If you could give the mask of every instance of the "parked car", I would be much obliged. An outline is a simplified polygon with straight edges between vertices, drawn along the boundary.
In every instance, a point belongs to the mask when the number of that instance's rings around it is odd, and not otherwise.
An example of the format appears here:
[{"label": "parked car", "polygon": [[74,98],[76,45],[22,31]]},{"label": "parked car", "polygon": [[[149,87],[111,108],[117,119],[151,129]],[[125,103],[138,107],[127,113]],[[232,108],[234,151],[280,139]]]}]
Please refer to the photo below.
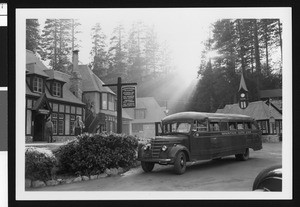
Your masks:
[{"label": "parked car", "polygon": [[282,191],[282,166],[280,165],[276,165],[267,168],[261,171],[256,177],[253,184],[252,190],[255,191]]}]

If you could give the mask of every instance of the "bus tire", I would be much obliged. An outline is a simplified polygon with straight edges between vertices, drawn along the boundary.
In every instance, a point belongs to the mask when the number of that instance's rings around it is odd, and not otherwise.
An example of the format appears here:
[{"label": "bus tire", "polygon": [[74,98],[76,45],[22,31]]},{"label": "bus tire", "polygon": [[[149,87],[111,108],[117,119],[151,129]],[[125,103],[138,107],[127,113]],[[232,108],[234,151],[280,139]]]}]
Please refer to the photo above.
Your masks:
[{"label": "bus tire", "polygon": [[174,163],[174,172],[177,174],[183,174],[185,172],[186,168],[186,156],[184,152],[182,151],[180,151],[177,156]]},{"label": "bus tire", "polygon": [[235,156],[237,160],[241,161],[245,161],[249,159],[249,148],[246,148],[245,152],[242,154],[236,154]]},{"label": "bus tire", "polygon": [[153,170],[155,163],[151,162],[143,162],[142,160],[141,164],[142,168],[144,171],[145,172],[151,172]]}]

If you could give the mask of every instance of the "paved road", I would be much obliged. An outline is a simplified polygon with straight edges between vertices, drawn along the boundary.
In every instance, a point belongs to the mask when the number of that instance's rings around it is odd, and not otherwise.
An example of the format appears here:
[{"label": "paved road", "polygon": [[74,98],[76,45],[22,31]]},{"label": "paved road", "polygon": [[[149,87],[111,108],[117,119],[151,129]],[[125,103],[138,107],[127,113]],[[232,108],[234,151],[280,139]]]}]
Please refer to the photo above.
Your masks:
[{"label": "paved road", "polygon": [[250,150],[250,158],[246,161],[236,161],[234,156],[228,156],[219,161],[202,161],[188,164],[186,172],[182,175],[177,175],[173,173],[173,166],[164,166],[156,165],[152,173],[144,173],[141,167],[134,168],[121,176],[103,178],[96,180],[92,180],[81,182],[37,189],[30,189],[36,191],[250,191],[252,187],[253,181],[258,173],[265,168],[277,164],[281,164],[282,160],[282,143],[263,143],[263,150],[257,151]]}]

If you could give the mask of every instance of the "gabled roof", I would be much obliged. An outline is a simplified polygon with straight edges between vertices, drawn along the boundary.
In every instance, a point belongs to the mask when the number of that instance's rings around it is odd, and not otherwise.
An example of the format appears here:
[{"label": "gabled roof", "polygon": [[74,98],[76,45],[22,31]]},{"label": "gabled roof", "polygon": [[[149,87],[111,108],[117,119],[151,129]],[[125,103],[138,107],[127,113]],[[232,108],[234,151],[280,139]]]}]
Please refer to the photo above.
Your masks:
[{"label": "gabled roof", "polygon": [[83,92],[90,92],[95,91],[102,92],[106,92],[110,93],[115,94],[109,87],[103,87],[104,83],[103,82],[99,77],[95,75],[91,69],[86,65],[78,65],[79,71],[82,77],[82,80]]},{"label": "gabled roof", "polygon": [[274,89],[272,90],[260,90],[260,98],[269,98],[278,97],[282,97],[282,89]]},{"label": "gabled roof", "polygon": [[[45,93],[49,100],[50,99],[54,100],[67,102],[79,104],[84,105],[84,103],[80,100],[69,90],[70,88],[70,76],[67,74],[58,71],[54,71],[47,68],[31,51],[27,50],[26,53],[26,64],[33,65],[35,66],[29,66],[27,75],[28,75],[30,71],[34,74],[39,74],[44,76],[50,79],[55,78],[53,79],[59,80],[66,83],[67,84],[64,84],[62,88],[63,90],[63,98],[52,96],[47,87],[46,86]],[[38,97],[41,95],[37,93],[33,93],[30,89],[26,83],[26,94],[29,95]],[[32,69],[29,68],[32,67]]]},{"label": "gabled roof", "polygon": [[47,68],[42,62],[41,62],[39,58],[35,56],[35,55],[32,51],[28,50],[26,50],[26,68],[27,74],[37,74],[46,77],[48,77],[48,75],[43,71],[48,69]]},{"label": "gabled roof", "polygon": [[46,80],[52,80],[50,79],[57,80],[62,82],[66,82],[67,81],[63,78],[64,74],[63,72],[62,74],[62,72],[50,69],[46,70],[43,71],[50,77]]},{"label": "gabled roof", "polygon": [[243,74],[242,72],[241,77],[240,83],[238,91],[241,91],[239,90],[244,89],[246,91],[248,91],[248,89],[247,89]]},{"label": "gabled roof", "polygon": [[[122,109],[133,119],[132,123],[152,123],[161,121],[166,115],[165,114],[162,107],[160,106],[154,98],[155,97],[145,97],[141,98],[137,98],[137,106],[135,109],[131,108]],[[134,110],[137,109],[145,109],[146,111],[146,118],[144,119],[134,119]]]},{"label": "gabled roof", "polygon": [[241,109],[239,106],[239,104],[235,104],[227,105],[222,109],[219,109],[215,112],[218,113],[235,114],[239,114],[246,115],[252,117],[257,120],[265,120],[271,118],[269,117],[273,117],[276,119],[282,119],[282,114],[277,111],[272,105],[268,105],[263,101],[258,101],[254,102],[249,102],[249,104],[247,108],[245,109]]}]

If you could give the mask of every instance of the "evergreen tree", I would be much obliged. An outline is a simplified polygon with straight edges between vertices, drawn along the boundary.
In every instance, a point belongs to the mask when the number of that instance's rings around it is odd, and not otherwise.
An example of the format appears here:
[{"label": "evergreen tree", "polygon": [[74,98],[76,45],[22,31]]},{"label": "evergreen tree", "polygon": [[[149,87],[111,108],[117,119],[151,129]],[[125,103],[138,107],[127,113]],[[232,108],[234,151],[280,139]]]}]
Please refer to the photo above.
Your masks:
[{"label": "evergreen tree", "polygon": [[43,60],[50,60],[49,64],[52,68],[52,69],[64,72],[68,72],[67,68],[70,64],[70,59],[72,52],[72,48],[71,44],[72,44],[71,21],[70,19],[46,19],[44,28],[42,32],[42,40],[41,45],[43,49],[41,56]]},{"label": "evergreen tree", "polygon": [[110,78],[115,77],[120,77],[125,78],[127,75],[127,61],[126,57],[127,53],[125,43],[126,42],[125,35],[125,30],[123,26],[124,25],[118,25],[113,31],[112,36],[110,39],[110,46],[108,51],[109,61],[109,68],[108,75]]},{"label": "evergreen tree", "polygon": [[101,78],[107,75],[107,66],[108,62],[107,59],[106,36],[103,32],[100,23],[96,23],[96,24],[92,29],[92,34],[91,32],[92,37],[92,41],[93,45],[92,49],[90,53],[93,58],[93,60],[91,64],[91,67],[93,71],[97,76]]},{"label": "evergreen tree", "polygon": [[127,39],[128,57],[128,81],[138,82],[142,82],[145,74],[145,65],[144,63],[145,59],[142,53],[144,45],[144,39],[145,41],[144,34],[144,25],[140,22],[138,22],[133,24],[129,32],[128,41]]},{"label": "evergreen tree", "polygon": [[26,19],[26,49],[27,49],[35,53],[38,52],[40,52],[40,40],[41,38],[39,33],[39,29],[40,23],[39,25],[38,19]]}]

